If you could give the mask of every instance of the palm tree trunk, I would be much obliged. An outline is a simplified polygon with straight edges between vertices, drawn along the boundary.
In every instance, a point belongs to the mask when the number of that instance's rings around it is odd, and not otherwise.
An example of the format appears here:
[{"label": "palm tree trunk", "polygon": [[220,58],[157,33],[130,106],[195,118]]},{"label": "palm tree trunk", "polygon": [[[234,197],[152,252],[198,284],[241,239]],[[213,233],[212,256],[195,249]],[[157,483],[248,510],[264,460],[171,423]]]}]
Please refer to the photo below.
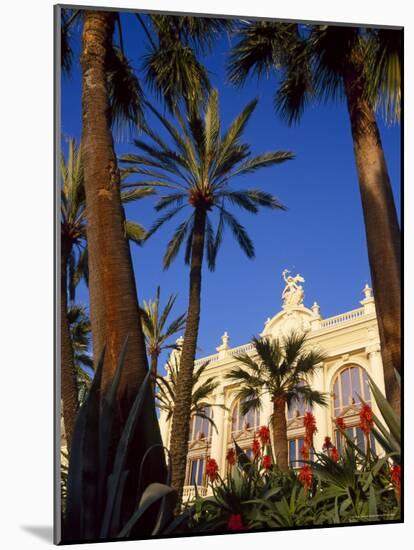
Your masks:
[{"label": "palm tree trunk", "polygon": [[154,393],[155,395],[156,383],[156,379],[158,368],[158,354],[156,353],[152,353],[151,356],[151,363],[150,367],[152,383]]},{"label": "palm tree trunk", "polygon": [[189,301],[186,325],[180,363],[180,367],[177,377],[177,383],[176,398],[172,423],[170,448],[172,467],[172,485],[178,494],[177,510],[179,510],[185,477],[191,410],[193,374],[199,326],[200,314],[202,267],[204,245],[204,238],[206,218],[206,210],[196,208],[192,244],[189,295]]},{"label": "palm tree trunk", "polygon": [[275,398],[273,402],[272,428],[273,434],[273,441],[275,457],[276,462],[282,472],[289,472],[288,451],[287,427],[285,407],[285,401],[282,399]]},{"label": "palm tree trunk", "polygon": [[365,84],[362,71],[362,65],[358,60],[358,52],[355,52],[353,61],[344,73],[344,83],[352,131],[354,150],[358,175],[365,225],[368,254],[375,300],[387,399],[391,404],[396,413],[400,415],[400,388],[395,377],[394,369],[401,370],[401,282],[400,259],[400,231],[389,177],[380,137],[373,110],[369,104],[363,97]]},{"label": "palm tree trunk", "polygon": [[81,56],[82,76],[82,150],[84,166],[87,223],[90,307],[94,352],[94,357],[99,358],[105,345],[106,350],[102,386],[104,392],[112,379],[123,343],[128,334],[128,346],[120,388],[120,396],[125,390],[128,403],[134,396],[148,369],[144,338],[142,331],[137,294],[129,246],[124,227],[124,213],[120,198],[120,182],[111,129],[110,105],[106,83],[106,64],[107,54],[112,45],[115,12],[87,11],[85,15]]},{"label": "palm tree trunk", "polygon": [[63,417],[68,454],[70,451],[72,438],[78,407],[78,393],[76,373],[75,369],[72,343],[69,323],[67,315],[67,270],[68,260],[70,253],[70,246],[62,240],[61,251],[61,293],[60,316],[60,336],[61,344],[60,348],[61,354],[61,396],[63,404]]}]

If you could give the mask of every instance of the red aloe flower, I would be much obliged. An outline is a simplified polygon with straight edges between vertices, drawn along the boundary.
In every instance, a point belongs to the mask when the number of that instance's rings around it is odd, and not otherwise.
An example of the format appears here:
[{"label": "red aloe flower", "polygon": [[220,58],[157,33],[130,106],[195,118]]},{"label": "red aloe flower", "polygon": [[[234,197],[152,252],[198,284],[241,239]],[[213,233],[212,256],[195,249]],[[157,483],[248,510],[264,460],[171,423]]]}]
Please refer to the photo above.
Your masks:
[{"label": "red aloe flower", "polygon": [[305,491],[306,492],[308,491],[311,486],[313,477],[313,473],[309,465],[305,464],[300,470],[298,476],[299,481],[304,485]]},{"label": "red aloe flower", "polygon": [[310,450],[308,445],[306,441],[305,443],[299,450],[300,455],[301,455],[304,460],[309,460],[310,454]]},{"label": "red aloe flower", "polygon": [[328,450],[332,448],[333,446],[331,439],[329,436],[326,436],[324,440],[323,448],[324,450]]},{"label": "red aloe flower", "polygon": [[304,416],[305,436],[305,440],[310,448],[313,444],[313,436],[317,431],[316,424],[316,420],[314,416],[311,412],[306,412]]},{"label": "red aloe flower", "polygon": [[260,454],[260,444],[259,440],[254,437],[252,444],[252,447],[253,455],[256,456]]},{"label": "red aloe flower", "polygon": [[236,456],[235,452],[233,448],[231,448],[227,453],[226,458],[229,464],[232,466],[236,464]]},{"label": "red aloe flower", "polygon": [[272,464],[272,460],[270,456],[271,455],[265,455],[262,460],[262,465],[264,469],[268,470],[271,468]]},{"label": "red aloe flower", "polygon": [[340,456],[338,451],[336,447],[334,446],[332,446],[330,450],[330,457],[334,462],[338,462]]},{"label": "red aloe flower", "polygon": [[234,531],[247,529],[243,522],[240,514],[231,514],[228,521],[227,526],[228,529]]},{"label": "red aloe flower", "polygon": [[206,476],[212,481],[216,480],[218,476],[218,465],[215,459],[211,458],[210,457],[207,461],[206,466]]},{"label": "red aloe flower", "polygon": [[266,426],[261,426],[259,430],[259,438],[263,446],[269,443],[270,441],[270,431],[268,427]]},{"label": "red aloe flower", "polygon": [[400,494],[401,488],[401,466],[399,465],[393,465],[391,469],[391,481],[394,487],[394,490],[397,496],[401,495]]},{"label": "red aloe flower", "polygon": [[346,426],[345,421],[343,417],[337,417],[335,421],[336,425],[339,429],[344,430],[346,429]]},{"label": "red aloe flower", "polygon": [[372,410],[370,406],[366,404],[364,404],[360,412],[360,421],[359,425],[363,432],[367,435],[371,432],[373,424],[373,414]]}]

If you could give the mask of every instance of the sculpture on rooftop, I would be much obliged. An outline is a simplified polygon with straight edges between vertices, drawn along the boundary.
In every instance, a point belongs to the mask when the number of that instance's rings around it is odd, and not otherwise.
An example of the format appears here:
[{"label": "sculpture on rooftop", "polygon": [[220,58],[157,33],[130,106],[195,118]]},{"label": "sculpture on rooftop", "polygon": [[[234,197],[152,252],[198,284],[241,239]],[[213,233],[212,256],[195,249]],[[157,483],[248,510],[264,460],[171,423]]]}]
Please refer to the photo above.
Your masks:
[{"label": "sculpture on rooftop", "polygon": [[286,285],[282,293],[283,306],[297,306],[303,303],[304,296],[304,292],[303,287],[299,283],[305,282],[305,280],[300,274],[296,274],[296,276],[287,275],[291,271],[285,269],[282,273]]}]

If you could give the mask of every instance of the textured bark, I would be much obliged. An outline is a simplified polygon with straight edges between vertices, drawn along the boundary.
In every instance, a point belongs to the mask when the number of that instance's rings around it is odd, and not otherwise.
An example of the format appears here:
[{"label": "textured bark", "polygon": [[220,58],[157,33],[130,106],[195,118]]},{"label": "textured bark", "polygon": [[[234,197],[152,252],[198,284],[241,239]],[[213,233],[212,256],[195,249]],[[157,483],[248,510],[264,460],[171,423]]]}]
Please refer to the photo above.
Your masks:
[{"label": "textured bark", "polygon": [[124,213],[120,198],[120,182],[111,129],[109,97],[106,82],[106,65],[107,55],[112,46],[111,42],[114,29],[114,12],[100,12],[87,11],[85,15],[81,56],[82,76],[82,146],[85,184],[89,274],[90,310],[94,357],[99,358],[105,345],[106,350],[102,384],[103,391],[111,382],[123,344],[127,334],[129,338],[124,368],[119,391],[121,396],[125,389],[127,404],[133,398],[148,369],[144,338],[141,325],[137,294],[129,246],[124,227]]},{"label": "textured bark", "polygon": [[394,368],[399,372],[401,368],[401,306],[400,231],[389,177],[380,137],[373,110],[363,96],[364,80],[357,50],[344,74],[344,83],[351,125],[354,149],[365,224],[367,247],[377,314],[386,392],[386,396],[396,413],[400,415],[400,388],[396,380]]},{"label": "textured bark", "polygon": [[152,353],[151,356],[151,363],[150,367],[152,383],[153,389],[155,394],[156,383],[156,379],[158,367],[158,353]]},{"label": "textured bark", "polygon": [[172,468],[172,485],[178,493],[178,508],[180,505],[185,477],[190,422],[194,362],[196,351],[200,314],[202,266],[204,246],[204,238],[206,218],[206,210],[196,208],[192,244],[188,312],[180,363],[180,367],[177,377],[177,385],[176,398],[172,423],[170,448]]},{"label": "textured bark", "polygon": [[288,451],[287,426],[286,418],[285,403],[284,399],[278,399],[276,398],[273,403],[272,427],[273,433],[273,443],[276,463],[277,463],[282,472],[289,472]]},{"label": "textured bark", "polygon": [[60,314],[61,366],[61,396],[63,404],[63,417],[68,453],[70,449],[75,422],[78,409],[78,393],[76,373],[74,363],[74,356],[69,323],[67,315],[67,267],[70,250],[67,244],[62,241],[61,252],[61,295]]}]

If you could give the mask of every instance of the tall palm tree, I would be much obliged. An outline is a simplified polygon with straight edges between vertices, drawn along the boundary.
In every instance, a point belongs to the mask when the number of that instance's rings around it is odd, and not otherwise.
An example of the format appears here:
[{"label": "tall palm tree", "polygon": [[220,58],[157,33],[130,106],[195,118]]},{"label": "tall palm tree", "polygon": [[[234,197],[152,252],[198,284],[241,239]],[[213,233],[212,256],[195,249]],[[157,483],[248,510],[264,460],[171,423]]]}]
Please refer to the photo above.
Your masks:
[{"label": "tall palm tree", "polygon": [[[208,361],[194,369],[191,402],[190,416],[202,418],[206,420],[217,430],[213,418],[205,413],[206,401],[208,401],[214,391],[220,384],[214,377],[210,377],[200,382],[202,376],[209,363]],[[168,377],[157,375],[156,381],[158,389],[157,396],[157,406],[166,413],[166,421],[168,421],[173,417],[175,405],[177,398],[177,385],[179,368],[179,359],[174,355],[169,358],[167,365]],[[210,406],[216,406],[225,408],[224,404],[214,404]]]},{"label": "tall palm tree", "polygon": [[83,264],[81,259],[84,255],[85,221],[83,175],[83,168],[80,152],[77,148],[74,140],[69,140],[67,162],[62,153],[61,160],[61,175],[62,179],[61,194],[61,270],[60,293],[60,330],[61,352],[61,396],[63,404],[63,417],[68,449],[70,449],[74,424],[78,408],[78,399],[77,382],[70,326],[68,315],[68,285],[73,293],[76,264]]},{"label": "tall palm tree", "polygon": [[[62,66],[66,74],[70,70],[72,51],[70,44],[70,32],[73,25],[78,19],[83,19],[83,28],[81,56],[82,76],[82,139],[84,143],[85,181],[88,215],[88,239],[90,243],[89,265],[91,274],[90,289],[91,322],[96,356],[100,356],[103,346],[107,345],[102,380],[103,389],[107,386],[116,368],[116,361],[127,333],[130,337],[125,364],[123,386],[120,393],[125,389],[130,396],[134,394],[145,374],[147,367],[144,338],[142,333],[136,288],[129,248],[123,229],[124,214],[120,203],[119,192],[120,177],[115,156],[111,128],[115,125],[143,125],[142,91],[138,80],[125,55],[119,14],[115,12],[64,9],[62,19]],[[176,50],[180,50],[179,44],[184,44],[183,56],[176,55],[175,60],[186,59],[186,63],[168,63],[171,70],[166,80],[156,79],[156,88],[172,81],[193,83],[199,80],[190,74],[198,67],[191,45],[207,43],[219,29],[229,24],[218,24],[213,18],[202,26],[188,16],[181,18],[168,16],[172,20],[186,20],[180,23],[179,32],[175,32]],[[174,85],[171,97],[189,93],[189,87]],[[176,24],[163,23],[159,36],[173,35],[172,31],[166,32],[166,28],[178,28]],[[113,43],[114,25],[118,26],[119,47]],[[152,80],[162,65],[152,66]],[[158,53],[163,51],[160,38],[158,46]]]},{"label": "tall palm tree", "polygon": [[125,217],[120,194],[120,175],[117,164],[111,128],[113,121],[111,109],[111,88],[108,82],[110,71],[109,60],[114,51],[113,37],[116,12],[86,11],[84,15],[81,56],[82,78],[82,142],[86,203],[88,218],[87,228],[90,306],[94,353],[95,357],[100,357],[104,348],[106,349],[102,380],[102,391],[108,387],[116,370],[117,360],[128,335],[128,346],[125,359],[123,377],[119,391],[120,395],[125,393],[127,402],[131,401],[144,378],[148,367],[138,302],[136,283],[133,271],[129,244],[125,231]]},{"label": "tall palm tree", "polygon": [[[76,378],[76,352],[73,348],[73,340],[71,332],[71,324],[74,312],[68,302],[74,300],[76,287],[82,277],[88,284],[88,269],[87,265],[88,249],[86,238],[86,212],[84,180],[84,165],[80,148],[74,139],[69,139],[67,157],[62,152],[60,164],[61,182],[61,322],[60,330],[61,344],[61,375],[62,379],[61,390],[65,428],[69,450],[74,422],[78,406]],[[152,188],[146,186],[131,190],[125,183],[121,183],[121,201],[124,203],[144,198],[154,193]],[[138,223],[126,220],[123,229],[128,239],[138,244],[142,243],[146,233],[144,228]]]},{"label": "tall palm tree", "polygon": [[144,299],[141,311],[141,316],[148,354],[151,360],[150,368],[152,375],[154,387],[158,370],[158,360],[161,352],[165,349],[175,349],[176,345],[167,344],[167,340],[175,334],[183,329],[185,325],[185,314],[181,315],[172,321],[167,325],[168,318],[174,305],[176,300],[176,296],[170,295],[164,309],[160,312],[160,286],[157,289],[155,301],[149,300],[147,303]]},{"label": "tall palm tree", "polygon": [[93,358],[90,352],[90,334],[91,332],[90,321],[84,306],[77,304],[71,304],[68,309],[67,315],[70,328],[72,347],[73,351],[74,367],[76,372],[78,401],[80,406],[83,402],[90,385],[92,378],[88,371],[93,370]]},{"label": "tall palm tree", "polygon": [[288,458],[288,447],[286,413],[286,408],[295,402],[303,402],[308,405],[318,404],[326,406],[327,402],[325,394],[312,389],[310,384],[313,376],[324,359],[324,354],[317,350],[307,350],[305,343],[305,335],[293,333],[282,341],[265,337],[260,339],[254,338],[253,343],[255,351],[254,357],[244,353],[234,358],[242,364],[231,371],[226,377],[241,384],[237,395],[241,400],[242,414],[246,414],[249,410],[258,409],[262,406],[262,399],[265,394],[269,394],[273,405],[273,412],[271,420],[274,450],[278,465],[282,471],[288,471],[289,467]]},{"label": "tall palm tree", "polygon": [[[257,104],[256,100],[250,102],[234,120],[227,131],[222,136],[217,91],[212,90],[200,114],[192,110],[185,119],[181,113],[176,111],[177,126],[170,122],[153,108],[148,106],[164,127],[173,143],[172,149],[159,136],[149,129],[145,130],[153,145],[139,139],[133,140],[140,153],[122,156],[121,160],[139,170],[145,169],[157,178],[157,182],[170,189],[170,193],[160,197],[156,207],[158,211],[171,207],[150,229],[148,237],[187,206],[192,210],[190,216],[179,224],[169,243],[163,260],[164,268],[168,268],[186,239],[185,262],[190,265],[189,297],[186,326],[177,383],[177,398],[172,426],[171,451],[173,471],[172,484],[181,496],[185,475],[194,363],[199,327],[202,267],[205,248],[209,269],[214,270],[217,252],[222,241],[224,225],[228,226],[242,249],[249,258],[254,257],[254,246],[244,228],[227,208],[227,204],[237,206],[253,214],[257,214],[260,207],[283,210],[282,204],[272,195],[258,189],[234,190],[230,189],[230,183],[237,175],[252,174],[261,168],[272,166],[293,158],[290,152],[273,151],[252,157],[249,145],[241,141],[243,132]],[[216,235],[213,230],[212,211],[217,211],[219,217]]]},{"label": "tall palm tree", "polygon": [[273,70],[282,70],[282,78],[275,94],[275,108],[290,124],[299,120],[306,106],[316,100],[333,100],[344,97],[348,107],[365,224],[368,254],[375,297],[387,397],[398,415],[400,410],[400,390],[393,369],[401,370],[401,283],[400,260],[400,231],[389,177],[374,110],[382,111],[388,121],[398,120],[400,113],[401,89],[401,47],[402,31],[393,29],[369,29],[329,25],[313,25],[305,27],[292,24],[264,22],[243,25],[239,32],[240,40],[231,53],[229,68],[230,79],[237,84],[242,84],[250,74],[260,75]]}]

